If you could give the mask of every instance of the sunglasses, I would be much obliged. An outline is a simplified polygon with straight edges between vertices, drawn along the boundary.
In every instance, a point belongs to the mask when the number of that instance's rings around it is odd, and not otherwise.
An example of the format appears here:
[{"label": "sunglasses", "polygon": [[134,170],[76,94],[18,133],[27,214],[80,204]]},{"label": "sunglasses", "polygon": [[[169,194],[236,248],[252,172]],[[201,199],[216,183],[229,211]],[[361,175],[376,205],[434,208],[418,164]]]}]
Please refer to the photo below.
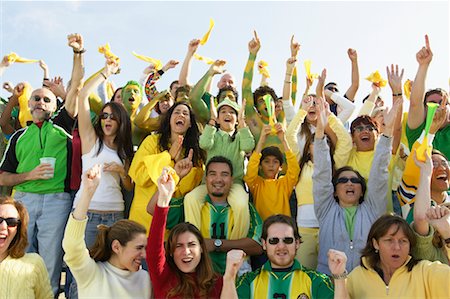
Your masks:
[{"label": "sunglasses", "polygon": [[37,102],[41,101],[42,100],[46,103],[50,103],[51,101],[51,99],[47,97],[41,97],[37,95],[36,94],[33,98],[34,101]]},{"label": "sunglasses", "polygon": [[362,183],[360,179],[356,177],[350,177],[352,178],[345,177],[341,177],[337,179],[337,184],[343,183],[347,183],[349,181],[354,184],[360,184]]},{"label": "sunglasses", "polygon": [[329,87],[326,89],[332,92],[339,92],[339,90],[335,87]]},{"label": "sunglasses", "polygon": [[277,237],[273,237],[273,238],[268,239],[268,243],[272,245],[276,245],[277,244],[281,241],[285,244],[292,244],[294,242],[294,238],[292,237],[286,237],[282,239],[281,239]]},{"label": "sunglasses", "polygon": [[99,115],[100,119],[104,120],[109,118],[109,119],[113,120],[117,120],[117,118],[112,113],[110,114],[106,112],[104,112]]},{"label": "sunglasses", "polygon": [[359,133],[360,133],[367,130],[368,131],[376,130],[374,129],[376,128],[372,125],[361,125],[354,127],[354,131],[358,132]]},{"label": "sunglasses", "polygon": [[10,227],[15,227],[19,225],[20,223],[20,219],[16,218],[6,218],[0,217],[0,224],[4,222],[2,221],[6,221],[7,226]]}]

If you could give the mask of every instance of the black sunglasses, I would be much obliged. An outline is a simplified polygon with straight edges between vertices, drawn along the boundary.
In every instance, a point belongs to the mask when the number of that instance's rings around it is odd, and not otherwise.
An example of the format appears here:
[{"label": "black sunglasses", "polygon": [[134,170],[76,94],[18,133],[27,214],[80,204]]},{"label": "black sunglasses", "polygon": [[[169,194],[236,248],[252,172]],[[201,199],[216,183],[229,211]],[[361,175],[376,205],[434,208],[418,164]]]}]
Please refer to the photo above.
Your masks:
[{"label": "black sunglasses", "polygon": [[108,118],[110,118],[112,120],[117,120],[117,118],[112,113],[110,114],[106,112],[104,112],[99,115],[100,119],[104,120]]},{"label": "black sunglasses", "polygon": [[361,180],[359,178],[355,177],[347,178],[349,177],[341,177],[337,179],[337,184],[343,183],[347,183],[349,181],[353,183],[354,184],[361,184]]},{"label": "black sunglasses", "polygon": [[328,90],[335,93],[340,91],[335,87],[331,86],[332,87],[327,87],[327,91]]},{"label": "black sunglasses", "polygon": [[51,99],[47,97],[41,97],[37,95],[36,94],[33,98],[33,99],[35,102],[39,102],[41,99],[46,103],[50,103],[51,101]]},{"label": "black sunglasses", "polygon": [[292,237],[286,237],[282,239],[281,239],[277,237],[273,237],[273,238],[268,239],[269,244],[274,245],[278,244],[281,241],[283,241],[284,244],[292,244],[294,242],[294,238]]},{"label": "black sunglasses", "polygon": [[0,224],[4,222],[2,221],[6,221],[6,223],[8,227],[15,227],[19,225],[20,223],[20,219],[16,218],[11,218],[13,217],[7,218],[0,217]]}]

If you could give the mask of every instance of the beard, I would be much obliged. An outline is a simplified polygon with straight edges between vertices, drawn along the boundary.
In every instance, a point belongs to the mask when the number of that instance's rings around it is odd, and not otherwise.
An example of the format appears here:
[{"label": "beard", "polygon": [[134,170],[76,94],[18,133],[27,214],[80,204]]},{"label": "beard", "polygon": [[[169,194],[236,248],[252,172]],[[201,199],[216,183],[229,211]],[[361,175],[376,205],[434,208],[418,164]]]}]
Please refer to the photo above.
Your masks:
[{"label": "beard", "polygon": [[50,119],[52,112],[50,111],[41,111],[43,110],[36,111],[36,109],[32,109],[34,110],[30,110],[31,113],[34,119],[36,119],[40,121],[42,121]]}]

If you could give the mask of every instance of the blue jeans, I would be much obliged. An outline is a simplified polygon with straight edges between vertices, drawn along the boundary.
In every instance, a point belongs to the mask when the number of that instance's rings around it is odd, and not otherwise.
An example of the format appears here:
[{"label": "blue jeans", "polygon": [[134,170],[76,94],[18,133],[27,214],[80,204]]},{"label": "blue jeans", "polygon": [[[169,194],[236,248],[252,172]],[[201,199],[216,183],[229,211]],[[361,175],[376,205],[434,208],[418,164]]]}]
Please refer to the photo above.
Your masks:
[{"label": "blue jeans", "polygon": [[[97,226],[101,224],[105,225],[110,226],[119,220],[124,219],[124,212],[98,213],[88,211],[87,214],[88,220],[85,233],[85,240],[87,248],[90,248],[95,242],[98,230]],[[66,284],[70,283],[69,292],[68,298],[73,299],[78,299],[78,292],[76,282],[69,270],[66,275]]]},{"label": "blue jeans", "polygon": [[20,192],[15,192],[14,198],[23,202],[29,214],[28,235],[29,246],[27,251],[38,253],[44,260],[49,276],[54,296],[58,295],[59,291],[63,252],[62,247],[62,241],[67,220],[72,207],[72,202],[69,193],[40,194]]}]

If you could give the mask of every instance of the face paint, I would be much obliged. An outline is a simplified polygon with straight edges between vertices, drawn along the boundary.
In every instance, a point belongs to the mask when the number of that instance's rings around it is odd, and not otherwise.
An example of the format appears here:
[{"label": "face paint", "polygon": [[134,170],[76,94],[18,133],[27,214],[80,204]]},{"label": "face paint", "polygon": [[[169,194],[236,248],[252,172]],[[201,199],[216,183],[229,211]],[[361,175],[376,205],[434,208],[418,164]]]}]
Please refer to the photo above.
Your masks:
[{"label": "face paint", "polygon": [[130,85],[125,86],[123,90],[122,91],[122,100],[124,105],[128,112],[137,109],[137,108],[141,102],[142,99],[141,90],[139,86],[132,84],[128,84]]}]

